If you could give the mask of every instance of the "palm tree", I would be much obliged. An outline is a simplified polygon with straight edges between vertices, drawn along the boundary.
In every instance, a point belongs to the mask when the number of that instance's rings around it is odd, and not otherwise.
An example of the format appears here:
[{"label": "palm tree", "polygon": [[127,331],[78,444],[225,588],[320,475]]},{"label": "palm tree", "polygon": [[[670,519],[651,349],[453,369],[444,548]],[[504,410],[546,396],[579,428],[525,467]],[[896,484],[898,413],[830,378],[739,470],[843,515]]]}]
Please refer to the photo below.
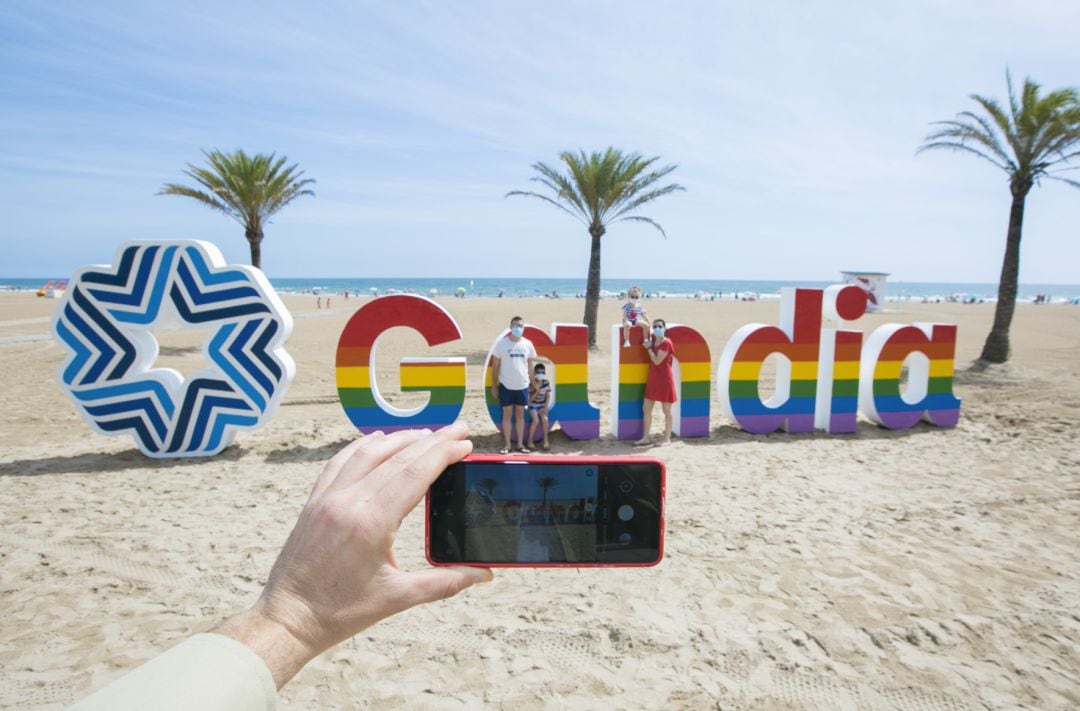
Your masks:
[{"label": "palm tree", "polygon": [[975,95],[970,97],[981,107],[983,114],[964,110],[954,120],[935,122],[940,128],[927,136],[919,151],[940,148],[971,153],[992,163],[1008,175],[1012,201],[994,321],[980,356],[981,362],[1002,363],[1009,359],[1009,330],[1014,313],[1018,286],[1019,254],[1026,197],[1030,191],[1043,177],[1062,181],[1080,189],[1080,183],[1051,173],[1077,169],[1057,167],[1080,155],[1080,99],[1075,88],[1059,89],[1040,97],[1040,85],[1026,78],[1018,100],[1007,71],[1009,102],[1007,109],[991,98]]},{"label": "palm tree", "polygon": [[559,157],[569,170],[565,176],[544,163],[537,162],[531,167],[539,174],[531,178],[551,191],[551,196],[528,191],[512,191],[506,194],[536,197],[557,207],[584,223],[591,237],[591,247],[587,283],[584,321],[589,330],[589,348],[596,348],[596,323],[600,286],[601,239],[610,223],[626,220],[644,222],[653,226],[666,238],[663,228],[650,218],[629,214],[646,203],[676,190],[686,190],[682,185],[673,184],[657,187],[657,183],[675,169],[676,165],[650,170],[659,157],[646,159],[636,153],[624,154],[618,149],[609,146],[603,153],[595,151],[588,155],[581,149],[577,154],[565,150]]},{"label": "palm tree", "polygon": [[261,243],[264,237],[263,227],[272,215],[299,196],[314,195],[313,191],[304,187],[315,182],[313,179],[302,179],[303,171],[297,171],[297,163],[284,168],[286,157],[275,158],[275,154],[249,156],[239,149],[230,154],[216,150],[204,152],[210,168],[200,168],[190,164],[184,173],[196,181],[203,189],[174,184],[165,184],[158,194],[188,196],[224,213],[243,225],[250,248],[252,265],[261,269]]},{"label": "palm tree", "polygon": [[554,477],[541,477],[536,480],[536,484],[542,489],[543,493],[542,510],[544,513],[544,519],[546,522],[548,518],[547,509],[547,498],[549,490],[558,487],[558,479]]}]

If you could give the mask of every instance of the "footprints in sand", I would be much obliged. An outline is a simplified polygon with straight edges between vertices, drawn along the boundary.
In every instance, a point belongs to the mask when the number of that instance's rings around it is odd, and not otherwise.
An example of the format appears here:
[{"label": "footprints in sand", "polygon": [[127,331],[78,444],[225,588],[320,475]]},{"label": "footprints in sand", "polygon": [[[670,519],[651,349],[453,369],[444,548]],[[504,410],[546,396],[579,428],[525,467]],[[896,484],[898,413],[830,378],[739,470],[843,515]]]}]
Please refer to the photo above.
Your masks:
[{"label": "footprints in sand", "polygon": [[[586,629],[570,620],[540,629],[539,623],[513,628],[472,624],[432,626],[423,616],[406,614],[383,622],[316,663],[318,667],[369,655],[384,656],[388,650],[404,661],[419,653],[423,658],[452,659],[460,673],[443,680],[441,692],[453,696],[455,684],[495,683],[501,678],[565,679],[568,686],[557,693],[564,700],[578,694],[607,703],[633,705],[640,697],[643,678],[648,676],[651,698],[663,699],[667,706],[690,708],[717,705],[721,708],[922,709],[957,711],[978,708],[960,699],[911,688],[892,688],[790,665],[787,652],[752,654],[700,636],[690,644],[695,650],[649,635],[645,627],[629,629],[600,624]],[[156,590],[195,594],[200,590],[236,589],[234,578],[210,572],[190,575],[75,543],[36,541],[2,533],[0,543],[7,550],[26,549],[51,559],[50,573],[61,577],[92,569],[121,583],[138,583]],[[29,674],[0,685],[0,705],[42,706],[70,703],[88,687],[87,670],[72,669],[52,681]],[[890,648],[911,638],[923,644],[947,643],[947,634],[937,627],[919,625],[908,629],[867,631],[879,647]],[[795,634],[791,642],[812,657],[828,657],[822,642],[807,634]],[[658,670],[684,659],[685,674],[673,676]],[[972,618],[964,625],[953,623],[970,635],[987,623]],[[521,699],[525,708],[542,707],[545,696]],[[70,643],[55,638],[39,651],[46,652],[48,644],[70,647]]]},{"label": "footprints in sand", "polygon": [[88,570],[102,572],[120,580],[144,583],[157,588],[177,589],[181,588],[194,590],[205,589],[225,589],[232,585],[231,579],[224,575],[208,574],[186,571],[182,575],[169,568],[158,567],[138,562],[126,556],[108,554],[87,546],[30,539],[24,539],[0,532],[0,544],[10,548],[24,548],[60,560],[60,574],[74,574]]},{"label": "footprints in sand", "polygon": [[[502,671],[519,675],[543,671],[561,678],[573,678],[577,688],[560,693],[561,698],[587,687],[590,699],[604,698],[607,705],[634,704],[634,690],[641,688],[640,674],[647,674],[651,664],[671,663],[681,652],[676,646],[603,626],[595,630],[486,627],[467,625],[444,629],[430,627],[407,617],[388,620],[364,634],[355,645],[380,649],[405,647],[431,650],[431,655],[451,654],[460,669],[479,669],[479,677],[496,676]],[[664,691],[665,704],[675,708],[717,707],[725,709],[778,708],[884,710],[973,711],[982,707],[961,699],[916,688],[896,688],[788,666],[777,657],[764,661],[736,648],[695,655],[707,663],[689,661],[682,684],[673,684],[667,675],[652,682],[651,692]],[[821,647],[821,643],[805,633],[794,643]]]}]

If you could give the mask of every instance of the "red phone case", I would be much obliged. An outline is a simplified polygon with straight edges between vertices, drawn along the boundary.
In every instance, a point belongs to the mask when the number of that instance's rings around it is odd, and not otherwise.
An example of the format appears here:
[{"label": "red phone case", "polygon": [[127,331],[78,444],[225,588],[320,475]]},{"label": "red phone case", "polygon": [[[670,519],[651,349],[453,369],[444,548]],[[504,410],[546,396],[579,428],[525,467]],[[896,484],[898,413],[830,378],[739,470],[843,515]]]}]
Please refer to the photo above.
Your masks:
[{"label": "red phone case", "polygon": [[580,464],[589,464],[654,463],[660,467],[660,501],[658,554],[656,560],[647,562],[562,563],[558,562],[541,563],[521,562],[497,563],[444,563],[434,561],[431,556],[430,501],[430,491],[425,497],[425,555],[429,563],[434,566],[447,566],[451,565],[477,567],[500,568],[566,568],[649,567],[657,565],[663,558],[666,522],[666,468],[661,460],[651,457],[626,455],[609,457],[603,456],[526,455],[471,454],[461,461],[483,463],[511,463],[516,464],[527,463]]}]

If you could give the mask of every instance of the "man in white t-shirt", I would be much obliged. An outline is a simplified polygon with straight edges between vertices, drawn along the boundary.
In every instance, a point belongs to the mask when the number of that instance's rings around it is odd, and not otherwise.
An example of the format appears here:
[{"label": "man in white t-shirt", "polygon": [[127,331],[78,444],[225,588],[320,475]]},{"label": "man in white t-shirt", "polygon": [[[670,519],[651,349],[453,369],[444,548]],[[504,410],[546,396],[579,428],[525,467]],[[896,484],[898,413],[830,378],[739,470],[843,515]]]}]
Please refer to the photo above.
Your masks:
[{"label": "man in white t-shirt", "polygon": [[530,377],[534,365],[539,359],[533,343],[523,336],[524,322],[520,316],[514,316],[510,323],[510,333],[498,341],[493,351],[491,395],[498,400],[502,408],[502,430],[504,438],[504,447],[499,453],[508,454],[511,448],[510,426],[512,416],[516,418],[514,426],[519,452],[531,453],[524,441],[524,412],[527,402]]}]

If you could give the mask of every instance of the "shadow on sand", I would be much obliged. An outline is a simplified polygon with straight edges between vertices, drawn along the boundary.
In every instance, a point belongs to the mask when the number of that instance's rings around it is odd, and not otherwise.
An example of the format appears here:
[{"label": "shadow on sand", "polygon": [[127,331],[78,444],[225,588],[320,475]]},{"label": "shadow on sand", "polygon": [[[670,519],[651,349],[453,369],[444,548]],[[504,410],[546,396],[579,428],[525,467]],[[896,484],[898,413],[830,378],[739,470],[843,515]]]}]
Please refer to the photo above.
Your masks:
[{"label": "shadow on sand", "polygon": [[[212,464],[216,462],[235,462],[249,455],[251,450],[234,445],[212,458],[195,457],[172,459],[156,459],[147,457],[135,448],[111,453],[94,453],[18,460],[0,463],[0,477],[35,476],[49,474],[76,474],[96,472],[117,472],[138,468],[152,470]],[[778,432],[766,435],[751,434],[726,424],[711,430],[708,437],[675,439],[685,445],[695,447],[734,443],[755,442],[766,444],[788,443],[816,439],[840,439],[852,442],[871,440],[897,439],[939,432],[943,429],[922,422],[907,430],[890,430],[865,422],[859,422],[856,433],[843,435],[820,432],[801,434]],[[325,462],[354,439],[343,438],[333,442],[309,446],[301,444],[277,449],[265,455],[264,462],[272,464],[299,462]],[[552,454],[566,453],[570,450],[586,454],[612,454],[611,450],[625,444],[626,454],[644,454],[652,448],[632,449],[629,441],[619,441],[606,434],[597,440],[579,441],[571,440],[559,430],[551,432]],[[502,435],[497,432],[472,437],[475,452],[497,452],[502,446]],[[535,443],[533,454],[546,454]]]},{"label": "shadow on sand", "polygon": [[[892,430],[867,422],[858,422],[855,434],[833,434],[817,431],[813,433],[788,433],[781,431],[764,435],[748,433],[729,424],[714,427],[706,437],[679,438],[675,436],[672,441],[695,447],[752,442],[767,444],[791,443],[808,440],[835,440],[851,442],[878,440],[892,440],[930,434],[948,429],[921,422],[911,428],[902,430]],[[559,429],[554,429],[550,434],[552,452],[545,452],[539,449],[539,442],[534,443],[533,454],[590,454],[608,456],[619,455],[647,454],[653,447],[633,448],[630,440],[618,440],[608,433],[602,433],[598,440],[572,440]],[[496,452],[504,446],[501,432],[470,436],[476,453]],[[654,417],[653,436],[654,440],[661,435],[662,417]]]},{"label": "shadow on sand", "polygon": [[26,459],[0,463],[0,477],[34,476],[48,474],[80,474],[98,472],[116,472],[139,468],[144,469],[167,469],[180,466],[204,465],[224,461],[232,462],[243,458],[248,450],[235,446],[231,446],[220,454],[213,457],[195,457],[171,459],[155,459],[146,456],[136,449],[132,449],[108,453],[90,453],[68,456],[47,457],[38,459]]},{"label": "shadow on sand", "polygon": [[869,422],[857,422],[856,433],[842,434],[832,434],[820,431],[809,433],[790,433],[779,431],[765,435],[748,433],[731,425],[725,424],[713,429],[708,438],[689,438],[680,440],[690,445],[699,446],[707,444],[745,442],[759,442],[768,444],[787,443],[809,440],[824,440],[857,441],[898,439],[934,433],[949,429],[935,426],[925,422],[920,422],[911,428],[899,430],[891,430]]},{"label": "shadow on sand", "polygon": [[327,461],[348,444],[356,440],[352,437],[340,439],[334,442],[314,446],[298,445],[278,449],[266,454],[265,462],[272,463],[309,462],[314,461],[323,462]]}]

